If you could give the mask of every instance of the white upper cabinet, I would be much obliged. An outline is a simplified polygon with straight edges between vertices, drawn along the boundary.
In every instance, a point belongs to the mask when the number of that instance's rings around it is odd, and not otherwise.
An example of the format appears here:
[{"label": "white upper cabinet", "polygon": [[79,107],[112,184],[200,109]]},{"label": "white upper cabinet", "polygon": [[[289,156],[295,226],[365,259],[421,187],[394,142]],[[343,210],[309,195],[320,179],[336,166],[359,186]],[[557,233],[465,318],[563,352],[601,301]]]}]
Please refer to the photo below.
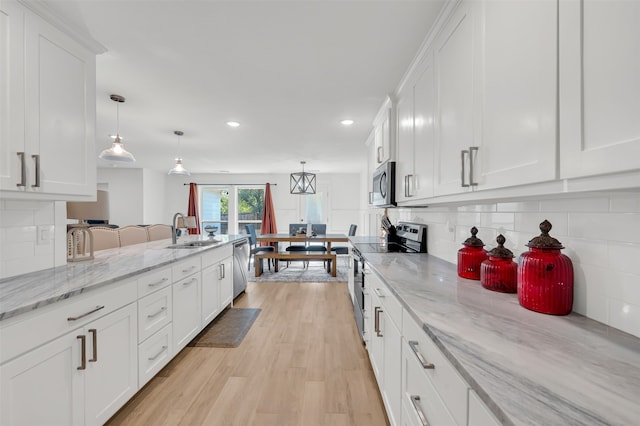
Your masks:
[{"label": "white upper cabinet", "polygon": [[557,77],[557,2],[544,0],[515,2],[501,1],[462,2],[447,21],[435,42],[435,60],[437,89],[438,93],[435,191],[438,196],[472,190],[491,189],[556,179]]},{"label": "white upper cabinet", "polygon": [[438,93],[438,104],[436,118],[436,161],[434,181],[436,196],[461,192],[467,188],[462,185],[468,185],[468,174],[463,183],[462,177],[464,172],[461,168],[461,153],[479,142],[474,137],[474,119],[478,118],[474,113],[474,80],[475,76],[474,57],[475,50],[473,4],[463,1],[448,19],[434,43],[435,74]]},{"label": "white upper cabinet", "polygon": [[374,121],[374,152],[373,154],[375,162],[375,168],[386,161],[394,160],[393,153],[395,150],[395,120],[394,122],[395,107],[390,98],[387,98],[377,115]]},{"label": "white upper cabinet", "polygon": [[640,1],[624,1],[562,0],[559,7],[560,51],[560,173],[562,178],[579,177],[640,169]]},{"label": "white upper cabinet", "polygon": [[0,189],[9,197],[40,199],[78,199],[95,196],[96,181],[95,134],[95,54],[86,47],[30,10],[13,1],[2,2],[0,14],[0,30],[2,34],[2,63],[0,67],[1,136]]},{"label": "white upper cabinet", "polygon": [[412,81],[407,88],[406,93],[401,94],[396,107],[397,123],[397,133],[396,200],[400,202],[426,198],[433,196],[434,157],[434,122],[435,104],[434,73],[432,56],[430,55],[420,64],[416,81]]},{"label": "white upper cabinet", "polygon": [[484,1],[478,5],[478,47],[477,58],[479,83],[477,96],[480,106],[475,112],[479,126],[479,135],[476,139],[478,148],[472,177],[477,189],[487,189],[552,180],[556,178],[557,80],[557,2],[548,0],[523,1]]}]

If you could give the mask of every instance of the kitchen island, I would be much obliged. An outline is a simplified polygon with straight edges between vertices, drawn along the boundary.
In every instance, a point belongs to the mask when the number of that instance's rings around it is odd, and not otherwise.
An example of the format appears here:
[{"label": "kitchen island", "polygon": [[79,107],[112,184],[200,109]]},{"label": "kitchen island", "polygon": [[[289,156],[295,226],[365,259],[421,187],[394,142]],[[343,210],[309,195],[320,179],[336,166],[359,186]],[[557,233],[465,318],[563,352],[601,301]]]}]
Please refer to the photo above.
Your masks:
[{"label": "kitchen island", "polygon": [[[640,416],[640,339],[577,314],[554,316],[529,311],[519,305],[516,294],[497,293],[484,289],[480,282],[459,278],[455,265],[426,254],[364,253],[367,263],[384,282],[401,303],[405,311],[424,331],[468,384],[500,423],[524,425],[636,425]],[[359,240],[352,239],[356,246]]]}]

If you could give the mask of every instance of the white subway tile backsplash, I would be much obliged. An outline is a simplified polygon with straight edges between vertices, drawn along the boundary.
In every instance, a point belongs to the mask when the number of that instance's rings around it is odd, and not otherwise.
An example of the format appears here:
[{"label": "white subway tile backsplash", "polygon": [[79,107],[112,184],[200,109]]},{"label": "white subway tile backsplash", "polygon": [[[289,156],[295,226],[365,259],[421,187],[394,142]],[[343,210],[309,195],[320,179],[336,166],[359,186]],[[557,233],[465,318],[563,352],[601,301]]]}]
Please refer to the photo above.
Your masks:
[{"label": "white subway tile backsplash", "polygon": [[640,213],[640,194],[636,193],[630,193],[626,194],[615,194],[610,197],[610,212],[623,213]]},{"label": "white subway tile backsplash", "polygon": [[515,224],[515,217],[514,213],[482,213],[481,216],[480,226],[487,228],[495,228],[499,233],[503,233],[507,231],[513,231]]},{"label": "white subway tile backsplash", "polygon": [[32,225],[33,226],[23,226],[9,227],[5,229],[6,242],[35,242],[36,240],[37,232],[36,234],[37,227]]},{"label": "white subway tile backsplash", "polygon": [[640,214],[634,213],[569,213],[569,236],[573,237],[612,241],[616,242],[640,244]]},{"label": "white subway tile backsplash", "polygon": [[608,297],[626,301],[626,302],[640,306],[640,274],[633,274],[611,271],[606,283],[604,283]]},{"label": "white subway tile backsplash", "polygon": [[33,242],[25,242],[15,241],[11,243],[3,243],[3,260],[7,260],[28,259],[34,257],[34,246],[35,246]]},{"label": "white subway tile backsplash", "polygon": [[560,236],[568,236],[568,218],[566,213],[551,213],[547,212],[545,213],[515,213],[515,223],[514,230],[530,234],[530,239],[536,236],[540,235],[540,225],[544,220],[548,220],[552,225],[552,230],[550,231],[550,235],[556,238],[560,239]]},{"label": "white subway tile backsplash", "polygon": [[602,196],[604,197],[582,198],[572,198],[562,199],[544,200],[540,202],[540,212],[547,212],[609,212],[609,198]]},{"label": "white subway tile backsplash", "polygon": [[561,241],[565,249],[561,252],[569,257],[573,263],[578,263],[605,268],[609,266],[608,257],[608,246],[606,241],[592,240],[566,237]]},{"label": "white subway tile backsplash", "polygon": [[2,211],[2,227],[11,227],[24,226],[35,225],[35,217],[34,210],[18,209],[10,210],[12,209],[7,209]]},{"label": "white subway tile backsplash", "polygon": [[640,245],[634,244],[628,244],[608,243],[608,265],[614,270],[624,272],[639,274],[640,272],[639,265],[640,267]]},{"label": "white subway tile backsplash", "polygon": [[608,270],[604,268],[599,268],[581,264],[574,263],[574,311],[601,322],[606,323],[608,317],[607,312],[608,310],[606,302],[607,298],[607,291],[606,284],[609,278]]},{"label": "white subway tile backsplash", "polygon": [[53,225],[55,221],[55,216],[54,211],[55,213],[54,203],[47,203],[42,205],[38,208],[34,210],[34,221],[36,225]]},{"label": "white subway tile backsplash", "polygon": [[636,336],[640,336],[640,305],[635,305],[621,300],[610,298],[608,302],[609,317],[607,323],[611,326]]},{"label": "white subway tile backsplash", "polygon": [[506,202],[497,204],[497,212],[536,212],[540,211],[540,201],[524,201],[522,202]]}]

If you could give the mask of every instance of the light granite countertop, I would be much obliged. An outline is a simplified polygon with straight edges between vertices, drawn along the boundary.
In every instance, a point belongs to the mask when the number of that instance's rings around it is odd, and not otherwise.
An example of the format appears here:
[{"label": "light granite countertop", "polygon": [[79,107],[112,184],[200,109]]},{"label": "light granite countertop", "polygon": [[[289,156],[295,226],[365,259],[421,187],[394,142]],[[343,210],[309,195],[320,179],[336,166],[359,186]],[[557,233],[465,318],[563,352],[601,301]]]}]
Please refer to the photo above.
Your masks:
[{"label": "light granite countertop", "polygon": [[[21,275],[0,280],[0,321],[104,286],[201,253],[208,250],[228,244],[241,239],[246,239],[248,235],[220,235],[215,237],[219,243],[197,248],[181,248],[177,249],[167,248],[171,244],[171,240],[161,240],[94,252],[94,260],[72,263],[58,267]],[[207,240],[208,236],[184,236],[178,243],[197,240]]]},{"label": "light granite countertop", "polygon": [[458,277],[455,265],[426,254],[364,253],[365,258],[372,268],[388,285],[408,311],[434,341],[482,400],[504,424],[533,425],[631,425],[640,423],[640,339],[580,315],[554,316],[529,311],[519,305],[516,294],[504,294],[484,289],[479,282]]}]

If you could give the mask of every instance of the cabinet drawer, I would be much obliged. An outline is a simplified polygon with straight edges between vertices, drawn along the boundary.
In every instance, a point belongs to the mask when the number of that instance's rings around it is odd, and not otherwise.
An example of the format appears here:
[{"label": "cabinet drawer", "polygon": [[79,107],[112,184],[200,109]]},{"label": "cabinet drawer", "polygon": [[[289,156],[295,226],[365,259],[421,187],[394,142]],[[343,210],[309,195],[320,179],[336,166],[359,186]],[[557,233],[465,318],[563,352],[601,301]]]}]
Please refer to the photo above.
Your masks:
[{"label": "cabinet drawer", "polygon": [[163,268],[165,269],[155,270],[142,275],[138,279],[138,296],[139,298],[172,284],[172,268]]},{"label": "cabinet drawer", "polygon": [[165,366],[171,359],[173,355],[173,340],[171,323],[169,324],[138,346],[139,380],[139,388],[141,388]]},{"label": "cabinet drawer", "polygon": [[409,344],[409,341],[416,342],[413,347],[427,363],[433,364],[433,369],[422,368],[423,375],[427,377],[456,421],[460,425],[467,425],[467,410],[468,386],[466,382],[422,328],[416,322],[408,313],[404,312],[403,325],[403,335],[407,343],[404,347],[407,356],[419,363],[418,356]]},{"label": "cabinet drawer", "polygon": [[201,267],[201,260],[199,256],[196,256],[183,261],[176,265],[172,266],[172,277],[174,282],[176,282],[195,273],[200,271]]},{"label": "cabinet drawer", "polygon": [[138,341],[142,342],[163,327],[171,322],[172,314],[172,290],[170,286],[147,296],[138,301]]},{"label": "cabinet drawer", "polygon": [[384,283],[380,283],[371,290],[376,293],[380,300],[386,314],[396,325],[398,329],[402,329],[402,317],[403,309],[401,304],[397,298]]},{"label": "cabinet drawer", "polygon": [[0,364],[68,332],[83,326],[88,323],[137,300],[137,282],[133,280],[118,284],[114,284],[37,309],[29,313],[21,315],[3,322],[0,328],[0,342],[12,342],[11,345],[4,344],[0,345]]},{"label": "cabinet drawer", "polygon": [[[403,383],[402,402],[403,410],[408,416],[406,424],[421,426],[425,424],[433,426],[443,425],[450,426],[456,426],[456,422],[449,411],[431,382],[425,373],[422,365],[414,355],[406,340],[403,337]],[[459,425],[463,426],[467,423],[460,423]]]},{"label": "cabinet drawer", "polygon": [[233,246],[230,244],[229,244],[213,249],[211,249],[203,253],[201,257],[202,261],[202,267],[203,269],[219,262],[228,257],[232,256],[233,252]]}]

